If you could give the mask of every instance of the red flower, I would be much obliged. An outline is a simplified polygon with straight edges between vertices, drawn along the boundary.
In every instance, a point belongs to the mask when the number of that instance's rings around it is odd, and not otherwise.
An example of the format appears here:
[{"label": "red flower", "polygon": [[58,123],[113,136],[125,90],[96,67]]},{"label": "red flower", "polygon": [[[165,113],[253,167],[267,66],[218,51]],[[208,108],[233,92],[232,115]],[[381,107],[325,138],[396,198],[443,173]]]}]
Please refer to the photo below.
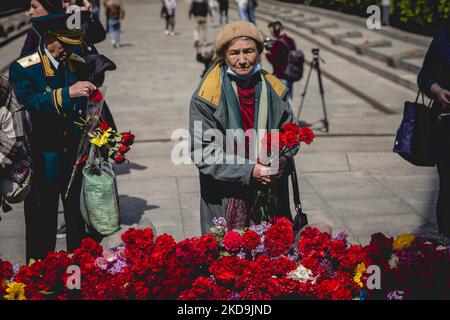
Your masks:
[{"label": "red flower", "polygon": [[272,257],[276,257],[286,253],[292,246],[294,242],[294,238],[292,222],[286,218],[282,217],[282,218],[277,219],[267,232],[265,236],[264,243],[267,251]]},{"label": "red flower", "polygon": [[306,268],[310,270],[315,274],[319,266],[320,260],[317,258],[309,257],[306,257],[302,258],[300,263]]},{"label": "red flower", "polygon": [[88,156],[88,154],[84,154],[82,158],[80,160],[77,165],[77,167],[81,167],[84,166],[87,160]]},{"label": "red flower", "polygon": [[249,261],[242,259],[238,258],[235,256],[226,256],[214,261],[210,266],[209,271],[215,278],[219,284],[224,284],[233,287],[242,276],[244,269]]},{"label": "red flower", "polygon": [[193,281],[192,288],[191,288],[182,292],[178,298],[180,300],[226,300],[230,298],[231,291],[214,283],[212,279],[208,277],[200,277]]},{"label": "red flower", "polygon": [[298,246],[298,251],[302,257],[309,257],[322,258],[326,255],[326,251],[328,248],[330,240],[330,235],[324,232],[320,232],[317,228],[310,227],[302,231],[300,240]]},{"label": "red flower", "polygon": [[294,270],[298,267],[296,262],[286,257],[281,257],[271,260],[271,272],[272,276],[280,277],[284,277],[285,276],[290,272]]},{"label": "red flower", "polygon": [[12,277],[13,276],[12,265],[10,262],[6,261],[4,261],[0,259],[0,281],[4,279],[8,279]]},{"label": "red flower", "polygon": [[284,278],[270,278],[268,282],[268,292],[273,300],[274,297],[275,298],[287,298],[291,296],[295,293],[298,283],[295,281],[290,279]]},{"label": "red flower", "polygon": [[285,133],[290,132],[294,132],[296,134],[300,134],[301,132],[301,128],[297,125],[291,122],[289,122],[282,126],[282,129]]},{"label": "red flower", "polygon": [[285,138],[284,145],[285,147],[290,148],[296,147],[299,143],[299,139],[297,133],[296,133],[293,131],[289,131],[285,133]]},{"label": "red flower", "polygon": [[354,270],[359,263],[364,262],[367,267],[368,265],[366,255],[366,251],[359,245],[351,245],[349,249],[347,251],[346,255],[342,257],[339,261],[341,267],[347,270]]},{"label": "red flower", "polygon": [[118,149],[118,153],[123,154],[123,155],[127,153],[129,151],[130,151],[131,148],[128,146],[123,145],[121,144]]},{"label": "red flower", "polygon": [[125,132],[121,134],[123,135],[122,136],[121,143],[126,146],[131,146],[134,142],[135,135],[131,134],[131,132]]},{"label": "red flower", "polygon": [[107,131],[110,127],[108,123],[104,121],[101,121],[99,125],[100,129],[103,131]]},{"label": "red flower", "polygon": [[392,248],[393,240],[392,238],[388,238],[381,233],[376,233],[371,236],[371,240],[370,245],[373,249],[374,251],[379,253],[381,259],[382,258],[389,259],[392,253]]},{"label": "red flower", "polygon": [[315,136],[313,132],[310,128],[302,128],[300,132],[300,141],[305,143],[309,145],[310,144],[312,143],[315,137]]},{"label": "red flower", "polygon": [[265,134],[261,141],[261,144],[263,148],[263,152],[270,156],[271,155],[276,152],[280,152],[278,151],[284,146],[285,142],[285,134],[280,131],[276,131],[274,132],[270,132]]},{"label": "red flower", "polygon": [[252,250],[258,246],[258,245],[261,241],[261,237],[255,232],[251,230],[247,230],[243,235],[241,239],[242,245],[242,247],[248,250]]},{"label": "red flower", "polygon": [[218,245],[217,241],[212,234],[208,234],[198,238],[187,239],[177,243],[176,248],[176,254],[178,258],[186,264],[191,267],[197,267],[210,264],[217,258],[218,254]]},{"label": "red flower", "polygon": [[123,154],[119,153],[117,153],[114,159],[115,163],[117,164],[121,164],[121,163],[125,162],[126,158]]},{"label": "red flower", "polygon": [[90,97],[90,101],[95,104],[98,104],[102,102],[104,98],[103,99],[103,95],[100,90],[96,90],[92,96]]},{"label": "red flower", "polygon": [[7,293],[5,292],[6,286],[6,281],[10,279],[13,275],[12,265],[9,261],[4,261],[0,259],[0,298]]},{"label": "red flower", "polygon": [[331,256],[337,259],[341,259],[346,254],[347,246],[346,242],[343,240],[334,240],[330,242],[330,244],[329,251]]},{"label": "red flower", "polygon": [[227,251],[234,252],[239,250],[241,246],[241,238],[240,234],[234,231],[230,231],[225,234],[225,235],[222,241],[222,242],[224,246]]}]

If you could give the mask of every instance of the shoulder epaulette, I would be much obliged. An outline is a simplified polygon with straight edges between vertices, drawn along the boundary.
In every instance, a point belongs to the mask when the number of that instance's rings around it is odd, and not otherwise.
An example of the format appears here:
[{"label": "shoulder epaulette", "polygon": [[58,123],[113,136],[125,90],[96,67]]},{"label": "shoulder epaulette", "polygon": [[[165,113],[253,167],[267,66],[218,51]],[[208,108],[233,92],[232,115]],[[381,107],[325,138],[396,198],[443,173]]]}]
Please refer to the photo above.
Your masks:
[{"label": "shoulder epaulette", "polygon": [[41,62],[40,56],[39,56],[38,52],[37,52],[33,54],[19,59],[19,60],[16,61],[24,68],[26,68],[39,63]]}]

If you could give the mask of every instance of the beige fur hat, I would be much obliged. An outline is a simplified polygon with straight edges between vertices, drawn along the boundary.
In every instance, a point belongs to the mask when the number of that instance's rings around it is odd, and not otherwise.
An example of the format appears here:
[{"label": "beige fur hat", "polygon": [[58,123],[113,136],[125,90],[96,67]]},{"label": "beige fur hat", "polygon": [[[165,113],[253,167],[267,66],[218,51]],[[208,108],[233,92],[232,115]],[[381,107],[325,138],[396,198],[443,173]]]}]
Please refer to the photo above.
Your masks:
[{"label": "beige fur hat", "polygon": [[225,48],[228,43],[233,40],[237,38],[244,37],[248,37],[252,39],[256,42],[259,53],[263,52],[264,44],[263,39],[260,33],[254,24],[246,21],[241,20],[239,21],[232,22],[224,26],[223,30],[218,34],[215,40],[214,45],[215,50],[218,57],[223,57]]}]

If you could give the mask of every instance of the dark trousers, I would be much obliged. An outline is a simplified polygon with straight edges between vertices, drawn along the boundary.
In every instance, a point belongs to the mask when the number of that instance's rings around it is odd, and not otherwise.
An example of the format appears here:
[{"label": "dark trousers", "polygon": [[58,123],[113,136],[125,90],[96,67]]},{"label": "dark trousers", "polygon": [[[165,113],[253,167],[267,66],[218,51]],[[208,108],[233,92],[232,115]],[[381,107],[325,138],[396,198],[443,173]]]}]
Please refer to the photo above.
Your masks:
[{"label": "dark trousers", "polygon": [[450,167],[438,165],[437,167],[439,176],[440,187],[439,189],[438,200],[436,210],[438,227],[440,233],[447,237],[450,237]]},{"label": "dark trousers", "polygon": [[41,259],[45,258],[49,251],[55,251],[58,220],[58,208],[60,196],[62,198],[66,228],[66,232],[67,250],[71,252],[75,249],[80,247],[81,241],[85,236],[85,225],[80,210],[81,176],[76,178],[71,188],[68,198],[64,199],[67,183],[67,178],[57,179],[49,182],[44,179],[42,165],[39,160],[34,162],[34,179],[31,191],[24,204],[26,229],[26,258],[28,263],[31,258],[36,259]]}]

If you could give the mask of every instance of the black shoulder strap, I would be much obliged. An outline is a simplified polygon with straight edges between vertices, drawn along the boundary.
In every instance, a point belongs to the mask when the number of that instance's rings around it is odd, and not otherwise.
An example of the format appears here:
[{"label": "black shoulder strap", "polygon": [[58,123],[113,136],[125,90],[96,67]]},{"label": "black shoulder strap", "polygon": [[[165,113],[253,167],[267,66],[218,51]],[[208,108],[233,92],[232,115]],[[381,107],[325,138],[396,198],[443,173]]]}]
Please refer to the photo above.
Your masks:
[{"label": "black shoulder strap", "polygon": [[296,174],[296,169],[295,162],[293,158],[290,158],[291,166],[291,176],[293,192],[294,203],[295,205],[295,209],[297,212],[302,211],[302,207],[300,197],[299,187],[297,173]]},{"label": "black shoulder strap", "polygon": [[289,51],[293,50],[285,39],[280,37],[279,40],[288,50]]},{"label": "black shoulder strap", "polygon": [[303,211],[302,206],[300,201],[300,197],[298,181],[295,165],[294,159],[291,157],[291,168],[292,170],[291,175],[293,190],[293,194],[295,206],[296,215],[293,221],[293,230],[296,235],[306,226],[308,225],[308,219],[307,215]]}]

